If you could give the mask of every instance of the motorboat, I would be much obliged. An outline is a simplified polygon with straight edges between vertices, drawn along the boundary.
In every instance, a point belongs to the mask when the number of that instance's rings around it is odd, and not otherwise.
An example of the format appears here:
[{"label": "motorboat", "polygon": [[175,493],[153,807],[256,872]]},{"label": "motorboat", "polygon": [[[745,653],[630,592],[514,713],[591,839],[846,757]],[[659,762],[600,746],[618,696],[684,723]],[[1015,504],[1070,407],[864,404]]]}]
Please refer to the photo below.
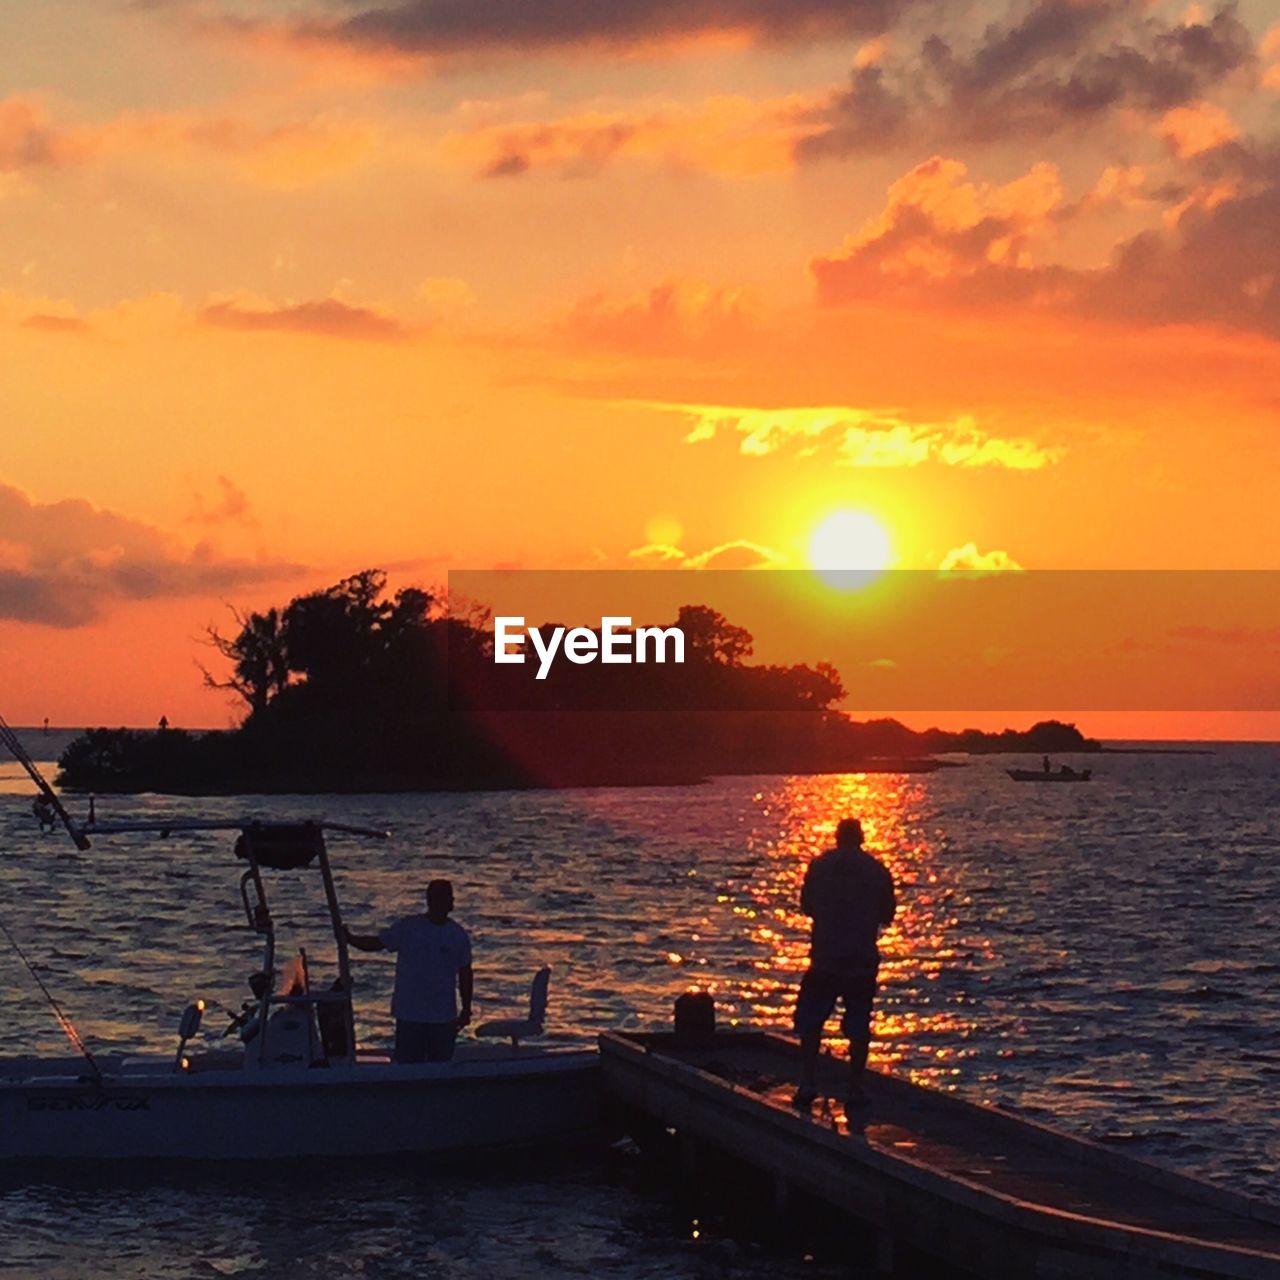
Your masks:
[{"label": "motorboat", "polygon": [[[233,1019],[236,1047],[198,1050],[191,1046],[206,1008],[198,1001],[185,1010],[172,1056],[102,1058],[75,1039],[79,1057],[0,1059],[0,1160],[164,1158],[218,1160],[316,1156],[339,1157],[424,1153],[546,1141],[589,1132],[600,1118],[598,1056],[594,1050],[543,1048],[518,1042],[541,1031],[541,1012],[491,1026],[511,1042],[461,1044],[453,1061],[404,1065],[358,1048],[346,935],[324,835],[333,831],[370,836],[383,834],[322,823],[270,824],[247,821],[238,829],[235,852],[246,865],[239,879],[246,924],[263,938],[262,968],[249,979],[253,1000]],[[331,983],[313,979],[304,950],[277,971],[275,926],[266,892],[270,872],[318,869],[332,928],[338,973]],[[85,835],[156,829],[148,823],[85,827]],[[176,821],[162,826],[163,831],[216,829],[227,824]]]},{"label": "motorboat", "polygon": [[1056,770],[1010,769],[1005,770],[1009,777],[1018,782],[1055,783],[1087,782],[1091,780],[1092,770],[1088,769],[1077,771],[1065,765]]},{"label": "motorboat", "polygon": [[[490,1043],[466,1040],[448,1063],[403,1064],[358,1047],[347,935],[331,867],[326,834],[385,839],[386,832],[333,823],[202,820],[76,824],[58,797],[40,778],[41,790],[82,849],[94,839],[120,832],[234,831],[234,853],[243,865],[238,884],[247,927],[262,938],[261,967],[249,980],[251,995],[221,1041],[202,1049],[194,1043],[207,1007],[199,1000],[183,1012],[172,1055],[106,1057],[93,1054],[40,982],[77,1055],[0,1058],[0,1162],[140,1159],[223,1160],[416,1154],[551,1141],[592,1133],[601,1116],[598,1056],[596,1050],[528,1045],[543,1030],[549,970],[536,975],[528,1015],[479,1027],[496,1038]],[[304,950],[277,968],[277,936],[266,887],[273,873],[315,871],[327,906],[337,973],[317,981]]]}]

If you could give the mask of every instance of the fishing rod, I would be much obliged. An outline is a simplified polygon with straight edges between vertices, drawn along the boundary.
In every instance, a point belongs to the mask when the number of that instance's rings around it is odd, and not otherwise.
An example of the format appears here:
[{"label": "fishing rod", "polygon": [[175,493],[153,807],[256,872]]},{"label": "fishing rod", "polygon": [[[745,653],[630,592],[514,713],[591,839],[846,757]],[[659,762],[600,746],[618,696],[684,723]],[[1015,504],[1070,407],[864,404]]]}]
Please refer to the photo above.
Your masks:
[{"label": "fishing rod", "polygon": [[39,791],[43,800],[62,822],[77,848],[82,852],[91,849],[91,842],[63,805],[60,798],[42,775],[9,725],[0,716],[0,741],[22,766]]},{"label": "fishing rod", "polygon": [[18,956],[45,997],[55,1017],[71,1044],[86,1059],[96,1083],[103,1084],[102,1071],[73,1023],[45,983],[34,965],[2,920],[0,920],[0,929],[12,949]]},{"label": "fishing rod", "polygon": [[[9,725],[0,716],[0,741],[22,766],[38,789],[42,800],[60,819],[79,850],[86,851],[92,846],[90,841],[62,804],[60,798],[44,778]],[[69,1016],[65,1012],[40,975],[35,966],[1,918],[0,929],[11,948],[19,958],[45,998],[62,1030],[75,1049],[84,1057],[90,1068],[93,1080],[100,1086],[103,1082],[102,1071]]]}]

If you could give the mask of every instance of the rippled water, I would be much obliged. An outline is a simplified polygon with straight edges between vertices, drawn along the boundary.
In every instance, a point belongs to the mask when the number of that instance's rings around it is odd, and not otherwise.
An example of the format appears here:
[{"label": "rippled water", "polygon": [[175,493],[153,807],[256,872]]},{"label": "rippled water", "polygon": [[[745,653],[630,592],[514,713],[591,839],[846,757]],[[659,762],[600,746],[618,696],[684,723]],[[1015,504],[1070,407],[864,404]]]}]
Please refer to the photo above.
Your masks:
[{"label": "rippled water", "polygon": [[[1204,756],[1106,756],[1089,786],[1017,786],[1002,772],[1014,759],[979,760],[938,774],[731,778],[698,787],[375,797],[288,797],[196,802],[205,815],[323,816],[394,828],[389,843],[332,842],[340,892],[353,925],[372,928],[419,907],[426,879],[448,874],[475,945],[480,1019],[522,1007],[529,977],[543,961],[553,966],[551,1021],[555,1039],[586,1042],[599,1028],[664,1026],[674,997],[694,985],[714,991],[721,1020],[786,1027],[807,941],[795,900],[807,858],[827,844],[836,819],[854,813],[900,884],[900,918],[886,935],[874,1057],[884,1067],[1023,1111],[1232,1185],[1275,1196],[1280,1173],[1280,973],[1272,920],[1280,889],[1280,747],[1226,747]],[[0,1194],[0,1262],[19,1274],[80,1271],[76,1258],[115,1274],[390,1275],[416,1257],[431,1274],[673,1276],[789,1274],[787,1260],[759,1260],[730,1241],[695,1240],[604,1162],[492,1176],[388,1172],[312,1184],[301,1199],[277,1178],[257,1187],[12,1188]],[[24,786],[0,797],[0,911],[94,1049],[172,1051],[177,1017],[192,995],[237,1009],[259,952],[240,915],[236,866],[225,835],[101,838],[87,855],[34,830]],[[0,951],[0,1052],[66,1050],[43,999],[11,953]],[[281,940],[306,943],[314,977],[326,974],[322,907],[307,875],[277,877]],[[389,1042],[390,958],[357,957],[361,1035],[368,1045]],[[146,797],[109,801],[110,818],[174,812],[175,801]],[[322,1224],[350,1216],[351,1238],[338,1244]],[[289,1265],[274,1232],[289,1224]]]}]

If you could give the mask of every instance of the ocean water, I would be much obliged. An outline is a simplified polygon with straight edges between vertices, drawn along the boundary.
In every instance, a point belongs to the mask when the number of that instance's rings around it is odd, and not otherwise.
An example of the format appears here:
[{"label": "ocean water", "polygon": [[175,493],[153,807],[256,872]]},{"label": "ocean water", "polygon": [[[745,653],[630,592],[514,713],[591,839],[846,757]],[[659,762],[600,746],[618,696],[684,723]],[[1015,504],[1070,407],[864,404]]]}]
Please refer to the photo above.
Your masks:
[{"label": "ocean water", "polygon": [[[553,966],[549,1039],[587,1044],[599,1029],[664,1027],[676,996],[694,986],[714,992],[720,1022],[787,1028],[807,935],[796,901],[806,861],[828,843],[836,819],[855,814],[899,884],[900,916],[886,933],[873,1060],[886,1070],[1001,1104],[1158,1161],[1275,1198],[1280,1187],[1280,959],[1272,920],[1280,891],[1280,746],[1217,746],[1209,755],[1104,755],[1088,786],[1015,785],[1003,768],[1037,761],[983,757],[934,774],[724,778],[697,787],[359,797],[110,798],[98,814],[115,819],[196,811],[205,816],[323,817],[392,828],[390,841],[332,840],[340,894],[352,927],[372,929],[420,906],[427,879],[449,875],[476,953],[478,1021],[523,1008],[530,976],[544,962]],[[647,1192],[623,1153],[503,1162],[498,1166],[353,1170],[280,1169],[243,1181],[202,1177],[179,1182],[103,1173],[58,1186],[0,1185],[0,1274],[160,1276],[547,1276],[686,1277],[826,1274],[820,1264],[757,1249]],[[207,1033],[221,1031],[220,1009],[238,1009],[259,953],[239,908],[236,864],[226,835],[100,838],[88,854],[34,829],[27,785],[8,767],[0,769],[0,914],[94,1050],[172,1052],[180,1010],[196,995],[208,999]],[[0,1052],[66,1052],[66,1042],[25,969],[0,945]],[[307,946],[313,978],[328,973],[316,876],[303,873],[274,878],[283,958],[292,940]],[[364,1044],[388,1046],[392,958],[357,956],[358,1018]]]}]

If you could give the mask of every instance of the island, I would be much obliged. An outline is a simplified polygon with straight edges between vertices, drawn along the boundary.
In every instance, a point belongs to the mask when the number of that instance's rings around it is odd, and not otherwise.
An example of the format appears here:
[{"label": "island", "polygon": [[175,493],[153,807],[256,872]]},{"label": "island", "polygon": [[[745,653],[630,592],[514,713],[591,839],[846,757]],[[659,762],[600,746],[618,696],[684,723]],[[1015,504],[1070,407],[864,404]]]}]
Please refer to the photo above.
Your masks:
[{"label": "island", "polygon": [[838,671],[829,664],[780,666],[749,663],[754,637],[706,605],[684,605],[673,623],[685,634],[686,660],[678,665],[612,667],[560,665],[544,681],[494,661],[494,632],[483,610],[458,618],[435,593],[411,586],[388,595],[385,572],[369,569],[267,611],[237,614],[234,635],[210,629],[208,639],[226,670],[204,672],[207,685],[228,691],[244,708],[239,727],[219,732],[93,728],[72,741],[60,757],[58,783],[66,789],[107,793],[234,794],[302,792],[368,792],[694,783],[719,774],[925,771],[946,767],[941,754],[989,752],[1079,753],[1102,750],[1072,724],[1044,720],[1021,732],[914,730],[894,719],[855,720],[837,707],[847,694]]}]

